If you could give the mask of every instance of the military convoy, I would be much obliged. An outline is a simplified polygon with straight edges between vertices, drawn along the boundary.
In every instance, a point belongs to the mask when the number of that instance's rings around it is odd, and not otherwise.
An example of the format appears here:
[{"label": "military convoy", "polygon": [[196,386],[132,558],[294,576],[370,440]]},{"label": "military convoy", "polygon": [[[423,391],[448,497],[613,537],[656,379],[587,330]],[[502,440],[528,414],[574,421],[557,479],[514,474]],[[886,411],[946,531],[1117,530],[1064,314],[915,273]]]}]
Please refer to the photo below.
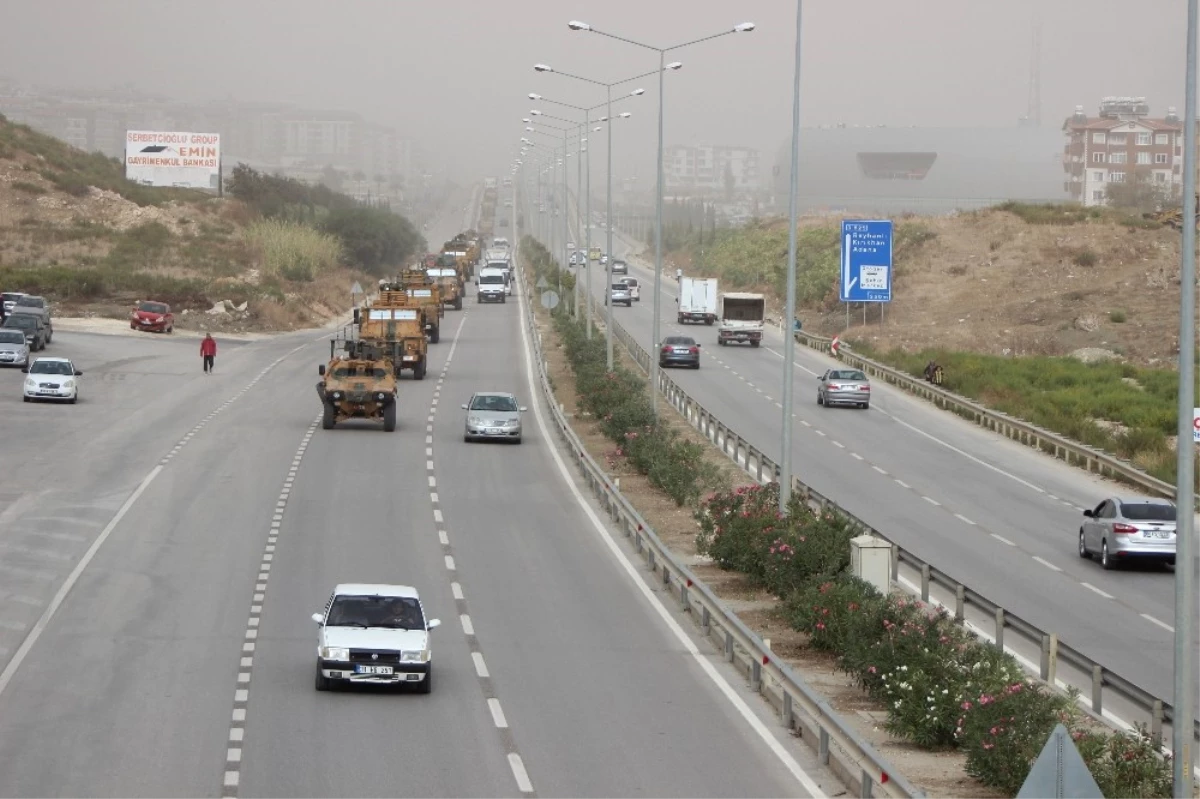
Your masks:
[{"label": "military convoy", "polygon": [[317,391],[324,407],[323,429],[331,429],[339,422],[355,418],[369,419],[382,421],[385,432],[393,432],[396,427],[398,391],[396,376],[391,359],[385,349],[374,343],[358,340],[336,339],[330,342],[330,363],[319,365],[319,372],[322,379],[317,385]]}]

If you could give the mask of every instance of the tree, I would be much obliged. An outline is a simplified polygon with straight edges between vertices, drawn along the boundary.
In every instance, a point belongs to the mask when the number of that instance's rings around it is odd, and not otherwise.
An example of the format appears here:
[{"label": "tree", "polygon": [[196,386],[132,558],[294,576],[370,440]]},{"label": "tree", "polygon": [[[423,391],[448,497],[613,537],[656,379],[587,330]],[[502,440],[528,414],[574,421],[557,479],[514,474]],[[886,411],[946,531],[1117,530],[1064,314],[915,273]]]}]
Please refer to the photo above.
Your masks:
[{"label": "tree", "polygon": [[1149,169],[1141,168],[1128,173],[1125,181],[1108,183],[1106,190],[1106,198],[1109,205],[1115,208],[1143,213],[1158,211],[1173,200],[1172,192],[1167,183],[1157,183],[1153,178],[1153,174]]}]

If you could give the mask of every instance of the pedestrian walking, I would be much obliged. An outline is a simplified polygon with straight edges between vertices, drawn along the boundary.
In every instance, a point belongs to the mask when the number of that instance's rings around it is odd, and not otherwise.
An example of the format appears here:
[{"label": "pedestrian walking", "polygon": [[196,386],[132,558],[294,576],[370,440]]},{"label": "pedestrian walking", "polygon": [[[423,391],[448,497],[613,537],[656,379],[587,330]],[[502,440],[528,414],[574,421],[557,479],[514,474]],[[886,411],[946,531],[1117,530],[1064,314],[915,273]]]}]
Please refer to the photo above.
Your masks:
[{"label": "pedestrian walking", "polygon": [[211,373],[214,367],[214,362],[217,349],[216,341],[212,338],[211,333],[206,333],[205,338],[201,341],[200,352],[203,363],[203,369],[205,373]]}]

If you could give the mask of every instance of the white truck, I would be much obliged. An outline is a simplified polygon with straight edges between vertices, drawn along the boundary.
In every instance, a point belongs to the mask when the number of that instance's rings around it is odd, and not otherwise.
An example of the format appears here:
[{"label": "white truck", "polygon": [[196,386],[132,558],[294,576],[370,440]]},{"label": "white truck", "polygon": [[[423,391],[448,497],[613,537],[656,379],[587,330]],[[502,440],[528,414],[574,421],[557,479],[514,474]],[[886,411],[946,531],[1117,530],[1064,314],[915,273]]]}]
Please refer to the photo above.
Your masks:
[{"label": "white truck", "polygon": [[765,314],[765,295],[756,293],[726,293],[721,296],[720,325],[718,329],[718,343],[723,346],[733,342],[749,342],[752,347],[759,347],[763,337]]},{"label": "white truck", "polygon": [[694,278],[683,276],[679,280],[678,324],[702,322],[711,326],[717,320],[718,300],[718,280],[714,278]]}]

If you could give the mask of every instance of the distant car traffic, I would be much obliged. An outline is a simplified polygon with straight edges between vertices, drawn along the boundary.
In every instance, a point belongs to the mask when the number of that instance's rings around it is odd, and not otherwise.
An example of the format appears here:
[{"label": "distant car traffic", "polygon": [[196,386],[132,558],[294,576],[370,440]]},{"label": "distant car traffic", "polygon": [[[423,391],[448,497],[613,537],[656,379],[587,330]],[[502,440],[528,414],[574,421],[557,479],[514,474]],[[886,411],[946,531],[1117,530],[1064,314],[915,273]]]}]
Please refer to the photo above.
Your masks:
[{"label": "distant car traffic", "polygon": [[527,411],[526,407],[520,406],[514,394],[504,392],[477,392],[461,407],[467,412],[464,431],[464,441],[469,442],[486,439],[506,440],[520,445],[522,438],[522,425],[521,414]]},{"label": "distant car traffic", "polygon": [[1080,558],[1089,559],[1098,554],[1102,568],[1111,569],[1122,563],[1134,561],[1150,561],[1174,565],[1176,557],[1176,537],[1177,509],[1173,502],[1157,497],[1126,497],[1114,496],[1105,499],[1094,508],[1082,511],[1085,519],[1078,532],[1078,550]]},{"label": "distant car traffic", "polygon": [[338,584],[322,611],[311,616],[319,626],[315,686],[317,691],[327,691],[335,684],[415,684],[420,693],[430,693],[433,685],[432,659],[428,632],[441,625],[438,619],[427,619],[416,589],[410,586],[378,584]]},{"label": "distant car traffic", "polygon": [[130,328],[134,330],[144,330],[150,332],[160,332],[169,334],[173,332],[174,316],[169,305],[165,303],[154,301],[143,301],[135,305],[130,315]]},{"label": "distant car traffic", "polygon": [[0,329],[0,365],[9,366],[28,366],[30,347],[23,331],[11,329]]},{"label": "distant car traffic", "polygon": [[866,374],[859,370],[847,369],[830,369],[818,378],[817,404],[826,407],[839,404],[850,405],[865,409],[870,407],[870,381]]},{"label": "distant car traffic", "polygon": [[693,338],[686,336],[668,336],[661,342],[659,354],[659,363],[660,367],[675,366],[686,366],[695,369],[700,368],[700,346]]},{"label": "distant car traffic", "polygon": [[632,304],[632,295],[629,287],[624,283],[613,283],[610,287],[609,297],[605,301],[605,306],[611,301],[613,305],[623,304],[630,308]]},{"label": "distant car traffic", "polygon": [[30,351],[41,351],[50,343],[52,332],[43,323],[40,317],[34,314],[18,313],[11,313],[5,320],[0,329],[17,330],[23,333]]},{"label": "distant car traffic", "polygon": [[22,368],[22,372],[27,374],[23,389],[23,401],[28,402],[39,400],[49,400],[64,401],[71,404],[76,403],[79,397],[78,382],[77,378],[83,374],[69,359],[58,357],[39,357],[26,367]]},{"label": "distant car traffic", "polygon": [[[612,274],[628,274],[628,266],[626,261],[622,259],[613,259],[611,269]],[[606,263],[607,256],[602,259],[602,263]]]}]

